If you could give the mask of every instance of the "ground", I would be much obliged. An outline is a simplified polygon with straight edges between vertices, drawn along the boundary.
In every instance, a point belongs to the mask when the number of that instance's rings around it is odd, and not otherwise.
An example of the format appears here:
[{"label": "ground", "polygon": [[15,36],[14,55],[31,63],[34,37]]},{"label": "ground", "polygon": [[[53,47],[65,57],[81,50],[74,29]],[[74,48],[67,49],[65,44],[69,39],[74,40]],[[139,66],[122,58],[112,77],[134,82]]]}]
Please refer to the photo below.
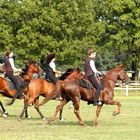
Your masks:
[{"label": "ground", "polygon": [[[95,117],[95,113],[96,107],[89,105],[85,102],[81,101],[81,110],[80,110],[82,118],[86,125],[85,127],[80,126],[76,117],[73,112],[73,108],[69,108],[70,104],[66,105],[63,114],[64,118],[63,122],[57,120],[55,124],[47,125],[45,121],[39,118],[38,114],[35,111],[33,107],[29,107],[29,113],[32,118],[30,119],[25,119],[21,121],[17,121],[18,115],[19,115],[23,105],[22,101],[17,100],[13,106],[5,106],[10,116],[5,119],[0,115],[0,139],[3,140],[48,140],[46,139],[53,140],[84,140],[86,139],[91,140],[95,139],[96,140],[134,140],[139,140],[140,124],[140,91],[134,92],[130,92],[127,98],[124,93],[120,93],[120,91],[115,93],[115,99],[120,100],[122,104],[122,109],[121,113],[117,116],[113,117],[112,114],[113,111],[116,110],[116,106],[105,105],[102,110],[101,115],[99,119],[99,124],[96,128],[91,126],[92,122]],[[51,101],[40,108],[45,116],[46,117],[51,117],[54,112],[55,108],[59,101]],[[6,104],[10,99],[2,97],[1,100]]]}]

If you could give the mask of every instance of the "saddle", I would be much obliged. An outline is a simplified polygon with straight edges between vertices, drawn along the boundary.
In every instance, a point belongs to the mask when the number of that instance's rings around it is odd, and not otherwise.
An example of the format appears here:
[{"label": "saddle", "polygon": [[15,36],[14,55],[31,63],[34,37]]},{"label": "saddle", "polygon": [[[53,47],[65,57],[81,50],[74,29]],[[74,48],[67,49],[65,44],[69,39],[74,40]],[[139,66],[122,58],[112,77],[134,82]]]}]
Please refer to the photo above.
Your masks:
[{"label": "saddle", "polygon": [[94,89],[93,85],[90,83],[91,82],[85,79],[79,79],[80,86],[84,87],[82,88],[90,89]]},{"label": "saddle", "polygon": [[[0,77],[4,78],[7,82],[9,90],[10,89],[11,90],[16,89],[15,86],[15,85],[11,79],[7,76],[6,77],[5,73],[0,73]],[[22,83],[22,78],[19,76],[15,76],[18,82],[21,83]]]},{"label": "saddle", "polygon": [[[84,79],[80,79],[79,82],[81,87],[82,85],[83,88],[90,89],[94,89],[96,87],[93,87],[93,86],[89,80]],[[104,88],[104,84],[102,80],[100,80],[101,84],[101,90],[105,89]]]},{"label": "saddle", "polygon": [[48,82],[53,83],[50,79],[46,77],[45,81],[46,80]]}]

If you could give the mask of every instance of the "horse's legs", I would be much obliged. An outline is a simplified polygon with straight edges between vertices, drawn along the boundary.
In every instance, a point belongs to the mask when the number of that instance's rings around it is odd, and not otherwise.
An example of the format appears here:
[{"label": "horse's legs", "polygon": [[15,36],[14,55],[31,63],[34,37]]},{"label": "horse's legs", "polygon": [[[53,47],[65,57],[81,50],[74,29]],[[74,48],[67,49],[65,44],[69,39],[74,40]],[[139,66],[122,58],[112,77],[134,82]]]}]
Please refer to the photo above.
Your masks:
[{"label": "horse's legs", "polygon": [[2,109],[3,113],[4,112],[6,111],[4,107],[3,106],[2,102],[0,100],[0,105]]},{"label": "horse's legs", "polygon": [[2,112],[1,112],[3,116],[3,117],[7,117],[8,115],[8,113],[5,109],[1,101],[0,100],[0,105],[2,109]]},{"label": "horse's legs", "polygon": [[[25,112],[25,118],[32,118],[28,115],[28,111],[26,107],[24,114]],[[26,105],[26,100],[24,100],[24,104]]]},{"label": "horse's legs", "polygon": [[77,99],[76,97],[74,101],[73,99],[74,112],[79,121],[80,125],[84,126],[84,122],[82,120],[80,116],[79,110],[80,106],[80,98],[78,96]]},{"label": "horse's legs", "polygon": [[55,112],[52,118],[51,117],[51,121],[54,121],[55,120],[58,113],[60,111],[63,109],[64,105],[68,103],[69,101],[65,99],[62,99],[60,102],[60,103],[56,108]]},{"label": "horse's legs", "polygon": [[[63,111],[63,107],[60,111],[59,116],[59,120],[63,121],[63,115],[62,117]],[[69,98],[65,99],[67,100],[67,104],[70,100]],[[61,100],[62,100],[62,99],[61,98]]]},{"label": "horse's legs", "polygon": [[44,118],[44,116],[41,112],[38,105],[39,103],[39,96],[36,100],[35,98],[35,102],[33,103],[35,103],[34,107],[42,119]]},{"label": "horse's legs", "polygon": [[60,111],[59,116],[59,120],[63,120],[63,115],[62,117],[63,111],[63,107]]},{"label": "horse's legs", "polygon": [[111,115],[115,116],[119,114],[120,114],[121,108],[121,103],[118,101],[111,99],[110,100],[106,100],[108,101],[104,103],[112,105],[117,105],[118,106],[118,110],[113,112],[113,114]]},{"label": "horse's legs", "polygon": [[96,112],[96,116],[94,121],[93,124],[93,125],[97,126],[98,122],[97,124],[98,117],[99,117],[102,106],[97,106]]},{"label": "horse's legs", "polygon": [[28,110],[26,108],[25,113],[25,118],[30,118],[28,114]]},{"label": "horse's legs", "polygon": [[28,107],[27,100],[28,99],[24,99],[24,106],[22,111],[20,115],[20,118],[23,118],[24,112],[26,116],[27,114],[26,115],[27,111],[26,113]]}]

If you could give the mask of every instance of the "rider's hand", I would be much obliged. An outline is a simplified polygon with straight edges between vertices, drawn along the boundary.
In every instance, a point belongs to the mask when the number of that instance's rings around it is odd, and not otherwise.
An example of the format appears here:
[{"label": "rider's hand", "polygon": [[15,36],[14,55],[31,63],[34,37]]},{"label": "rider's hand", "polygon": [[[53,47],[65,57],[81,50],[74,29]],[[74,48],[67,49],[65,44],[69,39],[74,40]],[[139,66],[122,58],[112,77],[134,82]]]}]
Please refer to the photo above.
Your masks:
[{"label": "rider's hand", "polygon": [[21,72],[22,72],[22,69],[19,69],[16,71]]}]

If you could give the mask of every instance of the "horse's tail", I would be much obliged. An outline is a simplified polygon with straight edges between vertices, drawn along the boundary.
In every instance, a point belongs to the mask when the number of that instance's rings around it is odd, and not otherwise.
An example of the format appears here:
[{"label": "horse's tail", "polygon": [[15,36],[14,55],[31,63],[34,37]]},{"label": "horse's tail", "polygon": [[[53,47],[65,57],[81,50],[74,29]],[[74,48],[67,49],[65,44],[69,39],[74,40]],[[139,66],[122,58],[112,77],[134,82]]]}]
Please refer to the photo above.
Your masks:
[{"label": "horse's tail", "polygon": [[50,93],[52,94],[50,94],[46,97],[45,98],[40,104],[39,102],[39,106],[43,105],[44,104],[49,101],[49,100],[54,99],[61,95],[62,92],[64,88],[65,84],[65,82],[63,81],[61,81],[57,83],[56,88]]},{"label": "horse's tail", "polygon": [[21,83],[20,88],[20,92],[17,91],[17,92],[13,97],[11,101],[12,102],[7,103],[7,105],[12,105],[18,97],[19,97],[19,98],[23,96],[24,95],[21,95],[27,87],[29,85],[30,81],[28,78],[27,80],[25,80]]}]

